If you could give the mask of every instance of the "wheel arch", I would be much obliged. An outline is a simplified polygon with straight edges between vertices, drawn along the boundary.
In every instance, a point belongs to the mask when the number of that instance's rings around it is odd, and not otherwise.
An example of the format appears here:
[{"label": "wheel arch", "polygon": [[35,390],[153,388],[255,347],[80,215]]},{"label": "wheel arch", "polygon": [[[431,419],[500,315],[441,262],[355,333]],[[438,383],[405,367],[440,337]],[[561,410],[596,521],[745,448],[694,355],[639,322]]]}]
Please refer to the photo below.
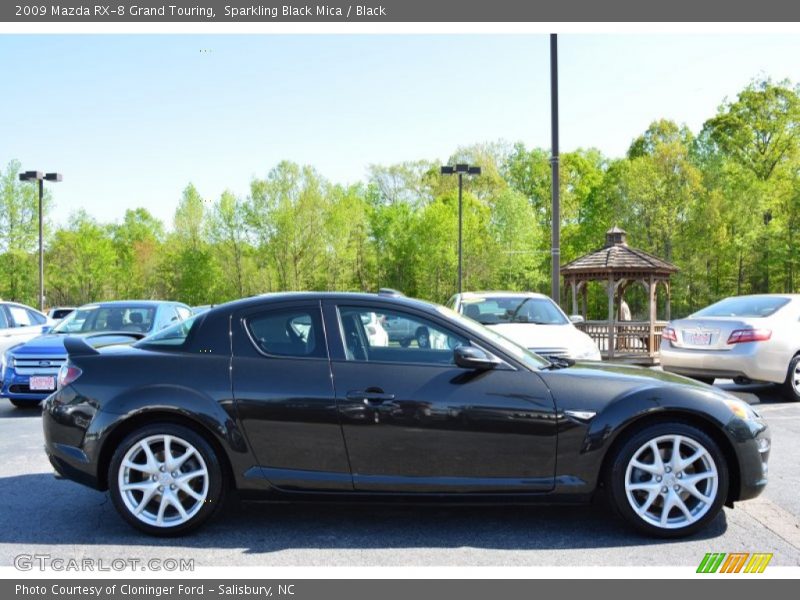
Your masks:
[{"label": "wheel arch", "polygon": [[108,489],[108,472],[114,452],[125,437],[139,428],[161,422],[184,426],[200,436],[209,443],[217,455],[223,472],[224,485],[230,488],[235,486],[234,471],[228,455],[218,438],[208,426],[189,415],[168,410],[159,409],[138,412],[118,423],[108,434],[101,448],[98,460],[98,470],[97,474],[98,488],[102,490]]},{"label": "wheel arch", "polygon": [[739,498],[741,483],[741,477],[738,459],[733,444],[721,428],[711,419],[694,412],[677,409],[666,409],[639,415],[621,427],[604,453],[600,471],[600,481],[604,486],[614,458],[622,445],[633,435],[649,426],[669,422],[676,422],[695,427],[711,437],[720,449],[728,467],[729,485],[725,505],[730,506]]}]

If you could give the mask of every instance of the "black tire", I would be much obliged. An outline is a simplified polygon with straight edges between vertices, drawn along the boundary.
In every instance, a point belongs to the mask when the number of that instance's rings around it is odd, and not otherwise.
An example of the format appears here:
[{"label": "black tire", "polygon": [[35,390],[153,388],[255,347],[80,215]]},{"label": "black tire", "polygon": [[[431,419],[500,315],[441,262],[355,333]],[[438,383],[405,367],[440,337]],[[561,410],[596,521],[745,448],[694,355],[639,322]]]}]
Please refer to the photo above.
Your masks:
[{"label": "black tire", "polygon": [[36,409],[40,409],[41,401],[17,400],[13,399],[9,399],[12,405],[17,408],[22,409],[29,409],[27,410]]},{"label": "black tire", "polygon": [[[800,355],[796,355],[792,359],[789,364],[786,378],[783,385],[783,393],[787,400],[794,401],[800,401],[800,390],[797,389],[800,387]],[[795,380],[798,380],[798,385],[795,385]]]},{"label": "black tire", "polygon": [[713,385],[715,381],[715,377],[708,377],[692,376],[691,378],[702,383],[704,383],[708,385]]},{"label": "black tire", "polygon": [[[679,422],[665,422],[646,427],[634,433],[619,446],[609,465],[605,482],[609,502],[623,519],[636,530],[647,535],[662,538],[676,538],[689,536],[708,525],[720,512],[727,496],[729,481],[728,467],[724,456],[715,441],[701,429]],[[693,503],[697,503],[688,511],[703,515],[693,522],[680,526],[681,513],[677,507],[669,509],[668,514],[676,514],[677,522],[670,528],[654,524],[635,511],[626,493],[626,481],[628,466],[634,456],[649,441],[677,435],[688,439],[690,443],[704,447],[716,470],[717,484],[712,501],[706,504],[687,493],[682,503],[688,507]],[[652,506],[657,509],[660,501],[663,510],[665,496],[663,490],[672,495],[667,486],[672,484],[665,481],[666,485],[656,493]],[[631,492],[635,502],[649,492],[642,491],[640,496],[636,496],[637,492]],[[681,489],[681,494],[686,493],[680,486],[675,486],[675,490]],[[704,488],[701,493],[709,494],[708,488]],[[678,484],[681,480],[673,480],[672,483]],[[658,488],[663,484],[659,483],[654,486]],[[655,481],[656,475],[649,476]]]},{"label": "black tire", "polygon": [[404,338],[399,341],[401,347],[406,348],[410,346],[412,339],[410,338]]},{"label": "black tire", "polygon": [[[116,449],[109,466],[108,481],[110,494],[115,507],[124,520],[137,529],[151,535],[163,537],[170,537],[188,534],[198,528],[220,510],[226,498],[226,483],[224,479],[224,472],[217,454],[205,438],[189,428],[172,423],[155,423],[138,429],[125,437]],[[127,453],[143,440],[149,438],[157,440],[157,436],[170,436],[192,447],[201,458],[192,455],[178,470],[182,473],[195,472],[204,466],[207,474],[207,488],[204,481],[200,490],[192,490],[200,496],[205,489],[206,493],[202,501],[190,497],[179,488],[174,493],[176,498],[183,494],[181,505],[185,502],[196,511],[185,520],[172,524],[157,525],[145,522],[146,516],[141,518],[135,515],[126,503],[120,485],[122,463]],[[151,504],[160,503],[161,493],[156,493],[145,507],[144,514]],[[140,475],[144,478],[133,483],[149,483],[149,476]],[[158,446],[156,442],[151,449],[155,448],[154,456],[159,460]],[[177,509],[168,507],[167,511],[177,513]],[[166,488],[166,483],[158,489]],[[128,471],[135,474],[140,471]],[[138,498],[143,499],[144,493]],[[163,459],[163,452],[159,457]]]}]

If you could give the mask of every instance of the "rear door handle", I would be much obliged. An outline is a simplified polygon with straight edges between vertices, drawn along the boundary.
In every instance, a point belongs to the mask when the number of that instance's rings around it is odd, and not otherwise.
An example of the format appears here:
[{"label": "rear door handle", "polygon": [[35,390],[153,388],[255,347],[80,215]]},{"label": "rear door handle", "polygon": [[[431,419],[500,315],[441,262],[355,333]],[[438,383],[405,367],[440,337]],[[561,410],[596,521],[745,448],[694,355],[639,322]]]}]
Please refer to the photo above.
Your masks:
[{"label": "rear door handle", "polygon": [[349,391],[346,396],[348,400],[366,402],[372,404],[380,404],[384,402],[394,400],[396,395],[382,392],[383,391],[371,391],[365,390],[363,391]]}]

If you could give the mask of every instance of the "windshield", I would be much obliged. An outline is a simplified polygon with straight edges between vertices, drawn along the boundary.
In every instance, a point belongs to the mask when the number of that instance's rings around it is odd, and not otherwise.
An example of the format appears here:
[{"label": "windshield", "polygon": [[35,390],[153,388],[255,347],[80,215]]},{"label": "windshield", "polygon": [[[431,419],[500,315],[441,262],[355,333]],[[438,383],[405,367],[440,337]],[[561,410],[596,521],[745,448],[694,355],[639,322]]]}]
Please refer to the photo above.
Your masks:
[{"label": "windshield", "polygon": [[465,317],[446,307],[440,306],[436,306],[440,313],[454,320],[467,329],[489,339],[509,354],[531,368],[538,369],[548,366],[550,363],[545,359],[507,338],[471,319]]},{"label": "windshield", "polygon": [[790,302],[789,298],[769,296],[745,296],[727,298],[716,303],[691,315],[693,317],[735,317],[758,318],[770,316]]},{"label": "windshield", "polygon": [[194,323],[203,315],[199,314],[191,317],[181,322],[175,324],[162,330],[157,333],[142,340],[135,345],[156,345],[179,346],[185,342]]},{"label": "windshield", "polygon": [[464,315],[482,324],[487,325],[506,323],[524,323],[540,325],[563,325],[569,322],[559,308],[548,298],[513,296],[487,296],[485,297],[472,297],[462,299],[461,310]]},{"label": "windshield", "polygon": [[133,305],[117,306],[87,305],[77,309],[68,316],[52,329],[52,333],[62,334],[129,331],[133,332],[146,333],[152,329],[156,310],[153,306]]}]

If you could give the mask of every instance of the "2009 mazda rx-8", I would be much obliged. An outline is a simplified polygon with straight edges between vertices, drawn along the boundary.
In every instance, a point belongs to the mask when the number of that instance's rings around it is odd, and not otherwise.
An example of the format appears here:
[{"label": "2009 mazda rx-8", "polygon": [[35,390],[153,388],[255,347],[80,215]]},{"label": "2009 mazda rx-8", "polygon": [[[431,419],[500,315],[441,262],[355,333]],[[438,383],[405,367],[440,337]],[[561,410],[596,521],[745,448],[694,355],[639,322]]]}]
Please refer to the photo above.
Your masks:
[{"label": "2009 mazda rx-8", "polygon": [[[386,294],[286,293],[254,297],[221,305],[132,345],[94,349],[78,338],[66,340],[70,358],[59,373],[59,389],[44,402],[45,449],[55,469],[66,477],[110,493],[117,510],[130,524],[150,534],[175,535],[193,530],[213,515],[232,488],[253,499],[361,498],[490,502],[588,502],[601,487],[621,516],[641,531],[666,538],[689,534],[708,524],[725,505],[757,496],[766,484],[770,439],[766,424],[749,405],[718,389],[671,374],[633,367],[541,357],[472,321],[437,305]],[[409,319],[421,335],[405,346],[368,333],[370,324],[396,318]]]}]

